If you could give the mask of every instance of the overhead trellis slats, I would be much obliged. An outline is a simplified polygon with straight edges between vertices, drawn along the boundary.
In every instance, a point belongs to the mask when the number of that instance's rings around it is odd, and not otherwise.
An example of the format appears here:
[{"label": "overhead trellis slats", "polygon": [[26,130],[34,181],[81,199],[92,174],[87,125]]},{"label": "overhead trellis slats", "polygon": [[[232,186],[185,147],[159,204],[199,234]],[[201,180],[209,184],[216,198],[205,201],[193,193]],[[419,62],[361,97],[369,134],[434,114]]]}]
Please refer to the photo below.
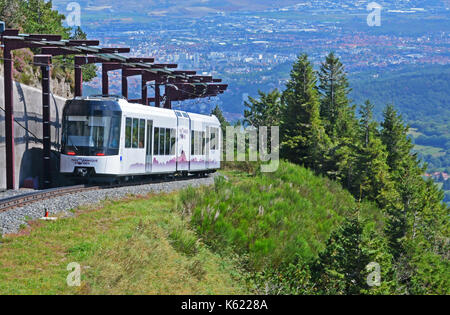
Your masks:
[{"label": "overhead trellis slats", "polygon": [[[12,51],[24,48],[39,48],[42,55],[35,56],[35,64],[41,66],[41,70],[46,79],[43,78],[43,91],[50,91],[49,69],[52,56],[76,55],[74,59],[75,77],[75,96],[82,96],[82,65],[97,63],[102,63],[102,95],[109,95],[108,71],[122,70],[122,96],[128,99],[128,76],[140,75],[142,80],[142,98],[139,102],[144,105],[154,102],[155,106],[160,107],[161,101],[165,100],[164,107],[171,108],[171,101],[179,101],[207,97],[216,96],[224,92],[228,86],[221,84],[222,80],[207,76],[199,76],[195,70],[174,70],[179,66],[175,64],[154,64],[154,58],[148,57],[128,57],[119,54],[130,53],[130,48],[122,47],[99,47],[100,43],[98,40],[82,40],[62,39],[60,35],[48,34],[20,34],[18,29],[6,29],[0,35],[0,40],[3,48],[5,108],[6,177],[8,189],[15,189],[14,127],[13,70]],[[148,82],[154,82],[155,97],[147,97]],[[43,120],[44,135],[50,135],[48,118]],[[44,172],[50,175],[50,171],[47,160],[44,164]],[[44,152],[50,152],[48,141],[44,142]],[[165,96],[161,97],[160,85],[165,86]],[[49,103],[45,97],[43,104]],[[46,185],[50,185],[50,181],[46,181]],[[42,108],[44,113],[46,108]]]}]

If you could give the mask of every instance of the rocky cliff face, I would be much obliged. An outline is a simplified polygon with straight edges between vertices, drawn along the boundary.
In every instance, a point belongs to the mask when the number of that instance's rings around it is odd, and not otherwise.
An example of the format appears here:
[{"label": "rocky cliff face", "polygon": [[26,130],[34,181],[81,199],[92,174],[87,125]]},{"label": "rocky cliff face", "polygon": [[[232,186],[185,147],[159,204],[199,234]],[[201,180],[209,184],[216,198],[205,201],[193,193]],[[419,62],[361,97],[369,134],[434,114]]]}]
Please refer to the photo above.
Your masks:
[{"label": "rocky cliff face", "polygon": [[51,80],[51,90],[53,94],[64,98],[72,98],[74,97],[74,93],[72,91],[70,83],[68,82],[63,78],[57,78]]},{"label": "rocky cliff face", "polygon": [[[29,86],[41,89],[41,79],[40,68],[30,67],[24,71],[14,71],[13,75],[13,79],[16,81]],[[65,98],[73,98],[74,94],[71,85],[71,83],[66,80],[66,78],[59,75],[52,75],[51,84],[51,90],[54,95],[59,96]],[[0,65],[0,74],[3,78],[4,73],[3,68],[3,62]]]}]

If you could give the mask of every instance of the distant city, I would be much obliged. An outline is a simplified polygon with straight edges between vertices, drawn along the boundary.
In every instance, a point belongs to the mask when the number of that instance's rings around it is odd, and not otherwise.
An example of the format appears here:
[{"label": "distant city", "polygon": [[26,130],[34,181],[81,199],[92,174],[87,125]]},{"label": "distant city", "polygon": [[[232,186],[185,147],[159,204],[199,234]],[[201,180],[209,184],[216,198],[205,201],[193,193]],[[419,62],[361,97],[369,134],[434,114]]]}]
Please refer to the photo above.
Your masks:
[{"label": "distant city", "polygon": [[[200,17],[154,17],[147,14],[146,18],[135,12],[129,11],[129,18],[124,17],[132,4],[124,12],[116,11],[114,6],[95,6],[81,2],[82,14],[82,26],[90,38],[99,38],[103,45],[132,47],[132,56],[155,56],[159,62],[178,63],[180,68],[199,69],[215,76],[224,77],[230,85],[229,91],[218,102],[228,102],[224,109],[230,118],[238,118],[242,111],[242,104],[247,95],[256,93],[258,87],[264,90],[283,87],[288,78],[290,65],[300,53],[306,52],[317,66],[329,51],[334,51],[340,56],[348,71],[354,73],[375,69],[383,70],[402,65],[419,64],[450,64],[450,39],[448,31],[441,22],[450,14],[447,2],[431,1],[423,7],[411,7],[412,1],[379,1],[383,7],[381,27],[369,27],[366,22],[368,1],[309,1],[289,6],[255,12],[228,12],[220,11]],[[119,73],[111,75],[112,91],[120,92]],[[101,75],[86,85],[89,92],[100,88]],[[131,80],[130,89],[138,94],[140,82]],[[64,13],[64,1],[54,1],[54,5]],[[199,110],[207,111],[211,107],[204,105]]]}]

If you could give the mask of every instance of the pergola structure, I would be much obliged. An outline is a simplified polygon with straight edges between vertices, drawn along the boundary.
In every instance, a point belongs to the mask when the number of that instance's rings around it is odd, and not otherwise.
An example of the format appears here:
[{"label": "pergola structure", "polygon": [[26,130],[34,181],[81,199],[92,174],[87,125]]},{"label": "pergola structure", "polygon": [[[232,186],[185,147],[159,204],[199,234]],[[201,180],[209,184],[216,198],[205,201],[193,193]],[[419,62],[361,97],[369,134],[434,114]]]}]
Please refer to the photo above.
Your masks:
[{"label": "pergola structure", "polygon": [[[122,96],[128,100],[128,76],[141,76],[142,88],[141,99],[128,101],[145,105],[153,104],[157,107],[171,108],[171,102],[216,96],[224,92],[227,88],[227,84],[219,84],[221,80],[206,76],[197,75],[196,71],[186,70],[176,70],[177,64],[156,64],[154,58],[148,57],[127,57],[119,54],[130,53],[130,48],[121,47],[113,48],[107,47],[102,49],[98,40],[62,40],[60,35],[32,34],[21,34],[15,29],[7,29],[0,33],[0,39],[3,49],[4,79],[6,157],[6,175],[7,189],[14,189],[15,182],[14,123],[13,82],[13,68],[12,51],[24,48],[34,48],[40,50],[40,54],[34,56],[34,64],[41,67],[42,81],[43,150],[43,164],[44,184],[46,188],[51,186],[51,169],[50,165],[51,141],[50,116],[50,68],[52,64],[52,56],[75,55],[74,61],[75,75],[75,97],[82,97],[82,66],[87,64],[102,63],[102,94],[106,97],[109,93],[109,84],[108,71],[122,70]],[[148,82],[154,82],[155,96],[151,98],[148,97]],[[165,88],[165,96],[161,95],[160,88],[162,84]]]}]

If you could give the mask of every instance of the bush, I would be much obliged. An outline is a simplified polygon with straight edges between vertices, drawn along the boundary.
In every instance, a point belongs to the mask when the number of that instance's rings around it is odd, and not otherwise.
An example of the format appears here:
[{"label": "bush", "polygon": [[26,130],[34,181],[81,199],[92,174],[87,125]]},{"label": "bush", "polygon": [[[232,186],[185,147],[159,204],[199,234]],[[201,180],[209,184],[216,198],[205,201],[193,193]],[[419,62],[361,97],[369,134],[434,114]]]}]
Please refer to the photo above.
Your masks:
[{"label": "bush", "polygon": [[[348,209],[355,208],[355,202],[352,196],[342,189],[340,185],[327,179],[315,176],[313,172],[283,161],[276,173],[260,174],[252,177],[240,178],[239,181],[227,180],[223,177],[217,177],[214,187],[201,189],[195,193],[190,189],[183,191],[180,197],[183,209],[190,209],[192,214],[191,223],[210,246],[217,250],[231,249],[240,255],[248,254],[248,265],[251,270],[259,272],[268,268],[276,268],[291,263],[297,258],[306,262],[314,260],[324,248],[325,241],[348,214]],[[362,214],[373,216],[377,209],[369,204],[362,204]]]}]

